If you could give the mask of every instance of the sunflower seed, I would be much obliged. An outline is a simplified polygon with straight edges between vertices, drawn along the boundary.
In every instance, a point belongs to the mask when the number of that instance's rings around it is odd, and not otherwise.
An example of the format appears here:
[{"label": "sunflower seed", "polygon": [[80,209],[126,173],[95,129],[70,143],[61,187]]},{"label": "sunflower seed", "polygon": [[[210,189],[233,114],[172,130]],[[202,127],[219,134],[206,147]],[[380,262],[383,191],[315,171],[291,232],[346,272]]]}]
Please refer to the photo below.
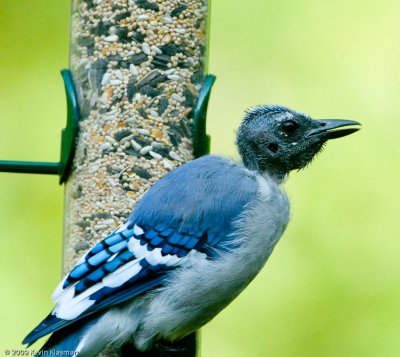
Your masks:
[{"label": "sunflower seed", "polygon": [[107,72],[103,75],[103,77],[101,81],[101,85],[103,86],[107,84],[109,83],[107,82],[109,82],[111,78],[111,74]]},{"label": "sunflower seed", "polygon": [[119,37],[116,35],[111,35],[106,37],[103,39],[107,42],[114,42],[118,41]]}]

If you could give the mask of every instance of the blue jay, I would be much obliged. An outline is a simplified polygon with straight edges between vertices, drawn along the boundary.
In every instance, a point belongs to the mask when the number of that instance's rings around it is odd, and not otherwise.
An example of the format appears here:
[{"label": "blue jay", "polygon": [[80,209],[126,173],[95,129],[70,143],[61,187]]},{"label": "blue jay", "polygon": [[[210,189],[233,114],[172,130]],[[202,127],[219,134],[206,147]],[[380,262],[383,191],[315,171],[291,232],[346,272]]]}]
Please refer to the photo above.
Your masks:
[{"label": "blue jay", "polygon": [[75,351],[81,356],[94,356],[110,344],[118,345],[131,340],[140,351],[150,350],[156,342],[177,340],[198,329],[209,321],[232,301],[252,280],[262,268],[288,224],[290,207],[288,199],[280,186],[289,172],[305,167],[320,150],[327,140],[344,136],[357,131],[359,123],[347,120],[314,120],[309,116],[281,106],[257,106],[247,112],[237,134],[237,144],[243,164],[215,155],[204,156],[181,166],[166,175],[147,191],[125,222],[86,253],[56,289],[52,297],[56,307],[22,342],[30,345],[43,336],[52,333],[51,337],[43,347],[43,351]]}]

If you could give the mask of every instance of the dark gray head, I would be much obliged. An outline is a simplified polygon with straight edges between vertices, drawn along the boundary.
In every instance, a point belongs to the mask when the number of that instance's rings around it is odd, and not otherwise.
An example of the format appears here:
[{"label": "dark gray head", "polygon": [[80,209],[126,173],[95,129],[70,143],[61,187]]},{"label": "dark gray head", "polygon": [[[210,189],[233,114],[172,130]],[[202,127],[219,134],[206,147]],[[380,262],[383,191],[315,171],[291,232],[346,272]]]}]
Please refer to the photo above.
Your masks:
[{"label": "dark gray head", "polygon": [[345,126],[361,125],[356,121],[329,119],[325,120],[314,120],[309,116],[281,106],[271,105],[267,106],[258,106],[247,111],[237,134],[237,145],[244,164],[249,169],[268,174],[279,182],[292,170],[300,169],[306,166],[320,150],[327,140],[341,137],[355,132],[360,128],[341,128]]}]

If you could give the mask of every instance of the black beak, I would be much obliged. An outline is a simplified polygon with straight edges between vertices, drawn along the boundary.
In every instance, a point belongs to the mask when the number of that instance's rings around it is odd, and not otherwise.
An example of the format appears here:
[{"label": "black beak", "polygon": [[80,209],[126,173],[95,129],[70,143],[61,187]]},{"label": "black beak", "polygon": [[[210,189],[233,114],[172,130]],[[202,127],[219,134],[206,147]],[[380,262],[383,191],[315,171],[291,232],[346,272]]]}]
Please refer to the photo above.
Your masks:
[{"label": "black beak", "polygon": [[[320,120],[316,121],[320,124],[320,127],[313,129],[309,132],[308,137],[317,136],[321,140],[326,140],[333,139],[345,136],[353,133],[359,130],[361,124],[355,121],[348,120],[332,119],[323,119],[325,120]],[[357,127],[347,128],[341,129],[337,129],[347,126],[359,126]]]}]

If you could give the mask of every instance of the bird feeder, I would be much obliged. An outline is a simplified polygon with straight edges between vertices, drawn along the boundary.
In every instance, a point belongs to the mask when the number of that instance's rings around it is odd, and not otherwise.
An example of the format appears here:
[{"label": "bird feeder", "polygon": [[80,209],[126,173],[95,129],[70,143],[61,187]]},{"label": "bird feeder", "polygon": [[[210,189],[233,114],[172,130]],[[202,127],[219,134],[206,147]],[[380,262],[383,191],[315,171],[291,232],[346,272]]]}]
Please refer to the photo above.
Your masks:
[{"label": "bird feeder", "polygon": [[[147,189],[165,174],[182,164],[209,151],[209,139],[205,131],[205,122],[208,99],[215,77],[206,74],[209,3],[205,0],[157,0],[72,0],[70,70],[62,71],[67,94],[68,112],[67,126],[63,131],[60,163],[40,163],[0,161],[0,171],[59,174],[61,183],[65,183],[64,236],[63,268],[65,273],[71,269],[82,254],[112,231],[125,220]],[[195,352],[194,337],[191,336],[168,352],[171,356],[193,356]],[[133,348],[125,346],[121,351],[107,350],[102,356],[133,355]]]}]

